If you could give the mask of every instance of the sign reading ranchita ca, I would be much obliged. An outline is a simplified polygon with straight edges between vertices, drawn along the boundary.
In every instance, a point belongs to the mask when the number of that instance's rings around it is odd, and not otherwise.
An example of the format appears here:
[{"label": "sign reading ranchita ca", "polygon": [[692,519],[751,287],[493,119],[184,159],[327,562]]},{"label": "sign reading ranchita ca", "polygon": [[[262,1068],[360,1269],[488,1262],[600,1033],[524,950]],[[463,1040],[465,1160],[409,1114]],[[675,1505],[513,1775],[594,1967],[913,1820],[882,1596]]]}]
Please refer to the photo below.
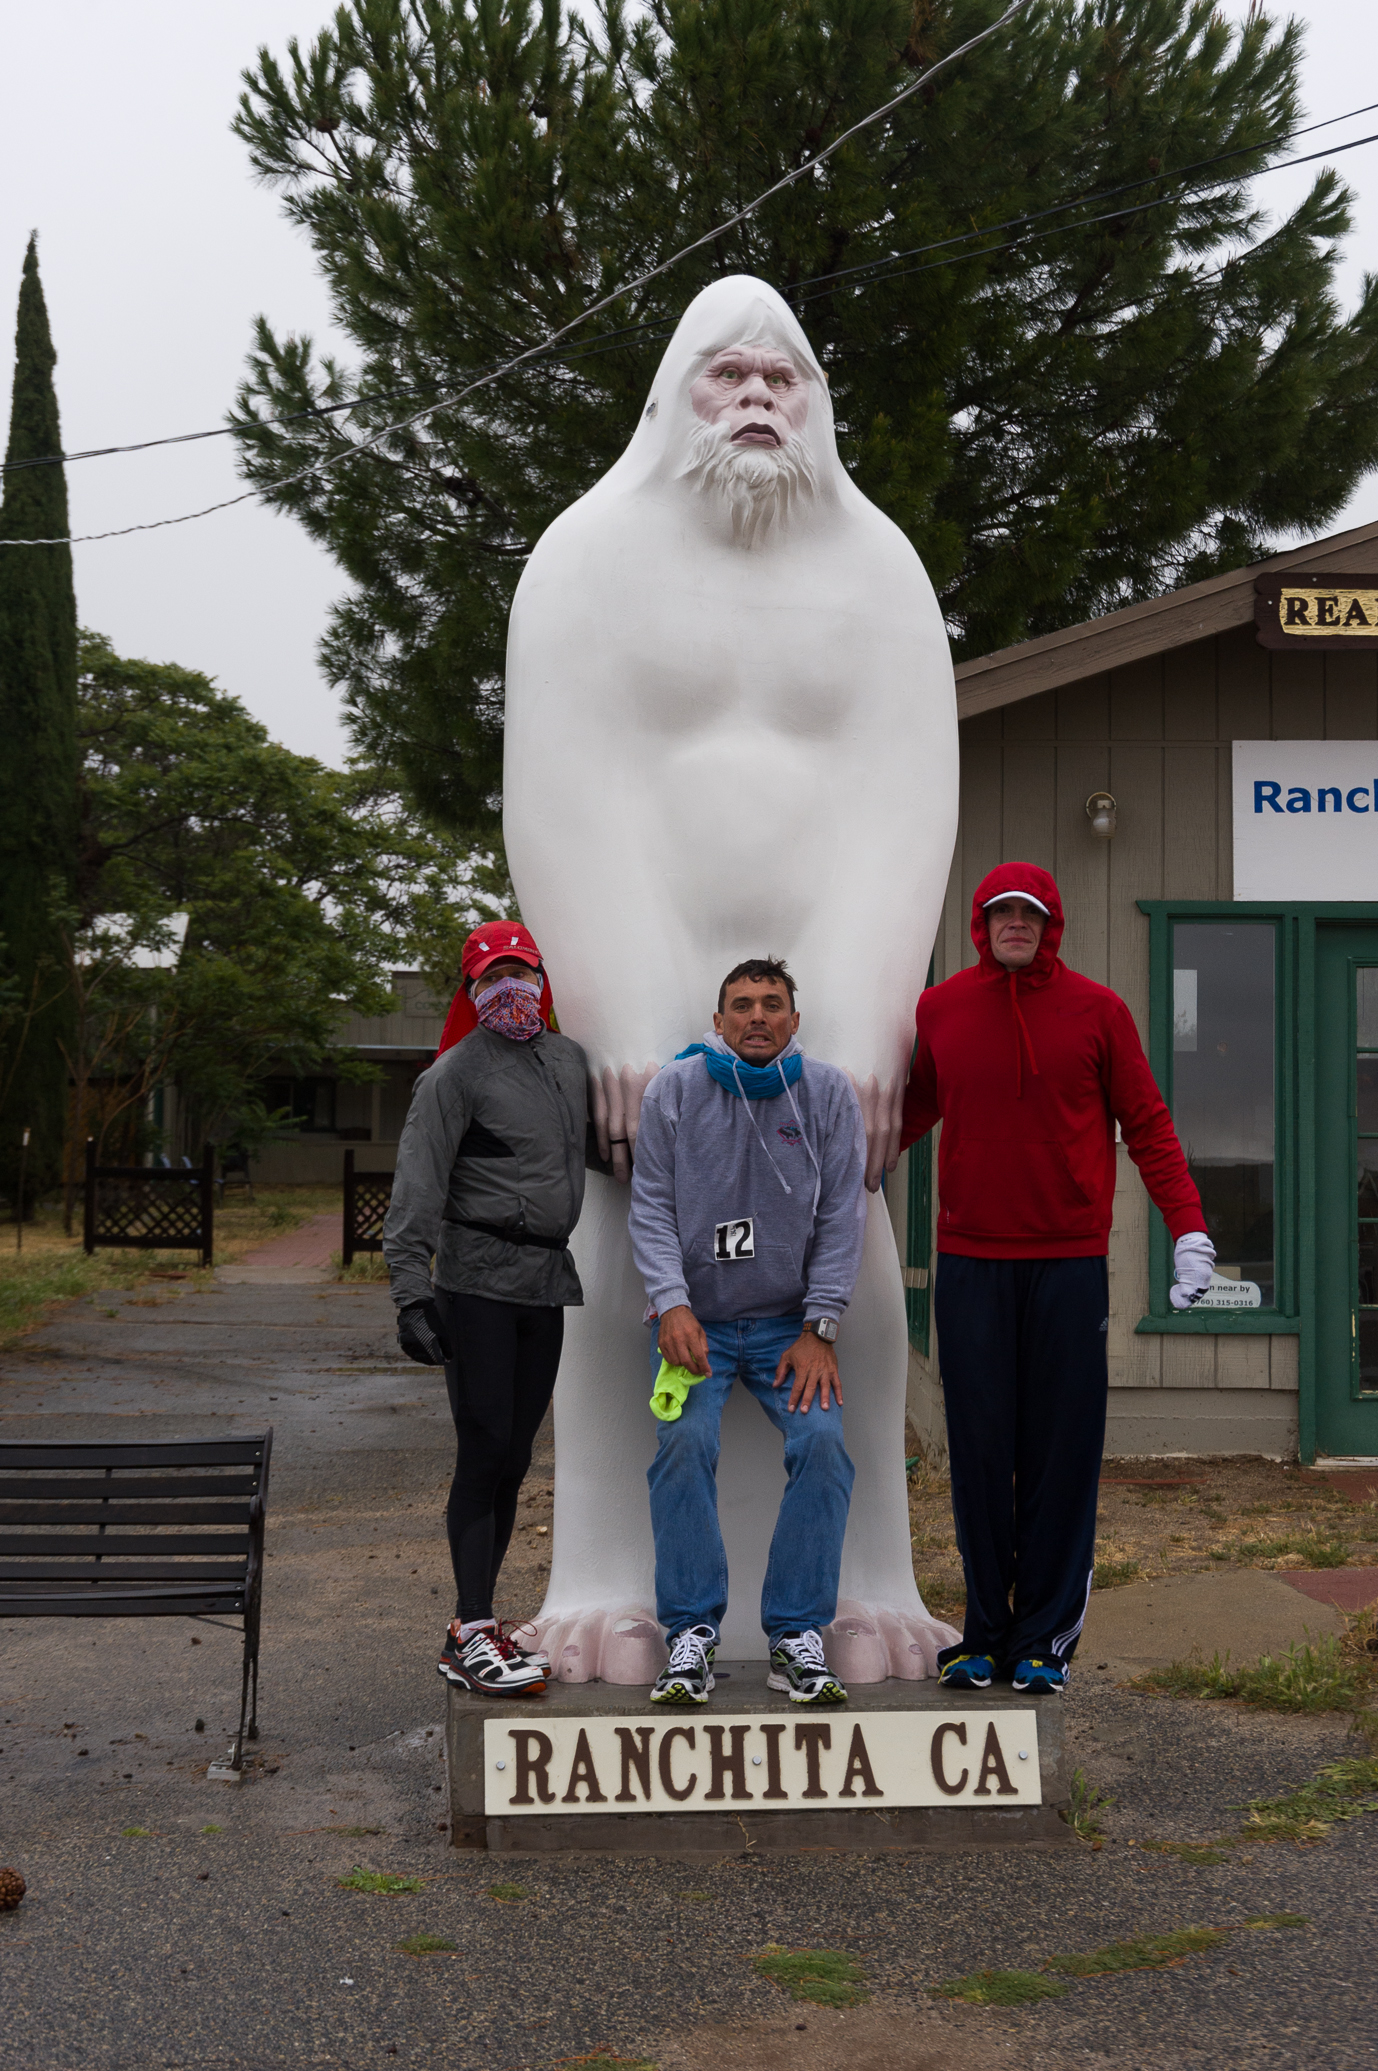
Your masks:
[{"label": "sign reading ranchita ca", "polygon": [[1317,574],[1262,575],[1255,581],[1255,622],[1259,644],[1272,649],[1347,650],[1357,647],[1378,648],[1378,575],[1351,574],[1339,579]]},{"label": "sign reading ranchita ca", "polygon": [[685,1813],[751,1805],[758,1809],[866,1808],[956,1805],[996,1806],[1039,1805],[1042,1799],[1036,1716],[1032,1710],[915,1711],[800,1719],[776,1715],[681,1719],[549,1718],[539,1724],[484,1722],[485,1809],[489,1816],[644,1811]]}]

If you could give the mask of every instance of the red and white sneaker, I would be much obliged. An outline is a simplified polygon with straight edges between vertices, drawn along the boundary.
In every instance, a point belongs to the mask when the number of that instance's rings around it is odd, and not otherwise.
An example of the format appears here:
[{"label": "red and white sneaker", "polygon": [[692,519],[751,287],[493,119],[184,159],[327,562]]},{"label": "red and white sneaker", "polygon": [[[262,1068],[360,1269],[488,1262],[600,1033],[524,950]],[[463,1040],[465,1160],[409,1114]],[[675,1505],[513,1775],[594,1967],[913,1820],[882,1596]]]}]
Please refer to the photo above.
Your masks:
[{"label": "red and white sneaker", "polygon": [[460,1620],[451,1622],[437,1668],[445,1680],[475,1694],[504,1697],[536,1696],[544,1692],[547,1669],[537,1666],[510,1643],[501,1640],[496,1626],[479,1626],[465,1642],[460,1639]]},{"label": "red and white sneaker", "polygon": [[[536,1627],[530,1622],[511,1624],[505,1621],[497,1621],[497,1644],[506,1657],[522,1659],[538,1669],[549,1680],[551,1673],[551,1663],[548,1653],[536,1641]],[[527,1635],[533,1644],[527,1644],[521,1635]]]}]

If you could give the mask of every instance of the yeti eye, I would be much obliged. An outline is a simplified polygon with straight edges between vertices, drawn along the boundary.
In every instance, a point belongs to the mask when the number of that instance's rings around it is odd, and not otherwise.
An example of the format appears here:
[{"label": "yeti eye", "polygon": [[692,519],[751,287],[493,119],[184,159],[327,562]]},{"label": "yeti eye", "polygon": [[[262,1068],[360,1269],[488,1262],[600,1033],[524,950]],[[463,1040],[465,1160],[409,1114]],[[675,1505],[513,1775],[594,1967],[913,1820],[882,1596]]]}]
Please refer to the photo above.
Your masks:
[{"label": "yeti eye", "polygon": [[719,378],[726,380],[735,380],[740,378],[741,370],[738,366],[729,366],[719,370]]},{"label": "yeti eye", "polygon": [[767,377],[769,385],[776,387],[784,387],[790,385],[788,376],[777,372]]}]

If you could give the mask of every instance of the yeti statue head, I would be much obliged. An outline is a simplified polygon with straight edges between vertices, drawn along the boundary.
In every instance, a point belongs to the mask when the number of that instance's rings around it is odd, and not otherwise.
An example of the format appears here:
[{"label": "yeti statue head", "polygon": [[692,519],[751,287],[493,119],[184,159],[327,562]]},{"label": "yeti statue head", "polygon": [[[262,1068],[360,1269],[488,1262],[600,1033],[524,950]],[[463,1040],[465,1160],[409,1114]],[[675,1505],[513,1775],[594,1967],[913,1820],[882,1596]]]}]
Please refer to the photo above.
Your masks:
[{"label": "yeti statue head", "polygon": [[878,516],[852,486],[838,457],[827,380],[798,321],[784,300],[760,279],[734,274],[713,283],[690,302],[666,350],[635,432],[623,455],[587,498],[588,505],[645,494],[675,503],[721,541],[740,550],[764,549],[846,514],[854,520]]}]

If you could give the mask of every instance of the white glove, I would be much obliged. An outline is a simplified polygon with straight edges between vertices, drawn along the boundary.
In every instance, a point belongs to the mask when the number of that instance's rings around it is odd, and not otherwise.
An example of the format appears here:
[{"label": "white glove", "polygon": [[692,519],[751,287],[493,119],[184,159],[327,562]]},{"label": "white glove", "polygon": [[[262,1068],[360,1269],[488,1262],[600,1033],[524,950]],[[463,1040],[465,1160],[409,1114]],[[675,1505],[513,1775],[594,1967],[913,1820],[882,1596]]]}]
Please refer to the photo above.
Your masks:
[{"label": "white glove", "polygon": [[1186,1233],[1176,1241],[1174,1253],[1175,1284],[1169,1289],[1169,1298],[1173,1309],[1185,1310],[1194,1305],[1209,1288],[1216,1254],[1213,1244],[1204,1232]]}]

